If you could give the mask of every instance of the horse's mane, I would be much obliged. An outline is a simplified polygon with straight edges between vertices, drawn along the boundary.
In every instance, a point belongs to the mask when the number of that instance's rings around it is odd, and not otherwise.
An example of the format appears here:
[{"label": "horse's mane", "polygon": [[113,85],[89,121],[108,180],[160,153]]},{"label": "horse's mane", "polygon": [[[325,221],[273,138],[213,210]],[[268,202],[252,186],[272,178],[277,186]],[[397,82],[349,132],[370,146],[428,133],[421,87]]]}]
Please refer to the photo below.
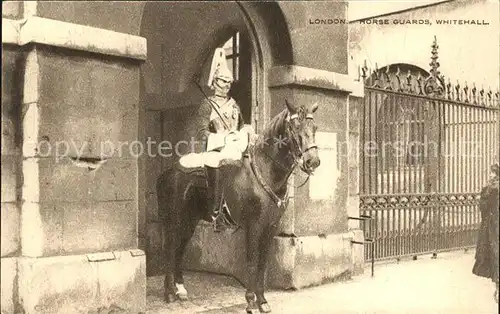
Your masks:
[{"label": "horse's mane", "polygon": [[284,129],[287,116],[287,109],[284,109],[271,120],[268,126],[264,131],[262,135],[263,136],[263,140],[273,139],[279,137],[280,135],[284,135]]}]

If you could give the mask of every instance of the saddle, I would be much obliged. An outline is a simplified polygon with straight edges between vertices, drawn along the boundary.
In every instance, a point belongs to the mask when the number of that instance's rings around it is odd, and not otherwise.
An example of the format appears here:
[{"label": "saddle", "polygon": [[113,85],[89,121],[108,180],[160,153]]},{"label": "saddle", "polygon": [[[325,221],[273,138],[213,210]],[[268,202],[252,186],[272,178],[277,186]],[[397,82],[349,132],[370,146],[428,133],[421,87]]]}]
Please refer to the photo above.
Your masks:
[{"label": "saddle", "polygon": [[175,167],[179,171],[187,175],[188,175],[193,179],[192,184],[196,187],[202,188],[206,188],[207,186],[207,176],[206,172],[205,167],[184,167],[181,163],[177,162]]},{"label": "saddle", "polygon": [[179,162],[177,162],[175,167],[181,172],[187,174],[189,174],[195,176],[201,176],[205,177],[206,175],[205,167],[204,166],[200,166],[188,167],[184,166]]}]

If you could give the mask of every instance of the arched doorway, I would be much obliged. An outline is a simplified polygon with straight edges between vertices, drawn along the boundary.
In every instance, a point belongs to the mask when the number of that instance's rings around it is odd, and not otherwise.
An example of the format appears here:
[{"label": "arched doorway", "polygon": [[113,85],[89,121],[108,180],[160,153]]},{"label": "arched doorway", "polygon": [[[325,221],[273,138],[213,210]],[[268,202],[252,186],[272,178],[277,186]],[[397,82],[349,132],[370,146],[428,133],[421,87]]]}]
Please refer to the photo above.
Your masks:
[{"label": "arched doorway", "polygon": [[[204,97],[212,94],[206,83],[213,53],[216,47],[223,47],[226,53],[226,59],[235,79],[230,93],[240,105],[245,122],[259,128],[257,104],[264,96],[258,80],[262,78],[262,63],[252,30],[248,27],[249,22],[236,2],[176,2],[168,3],[152,2],[145,5],[140,34],[148,40],[148,58],[141,70],[141,80],[139,126],[139,138],[148,145],[148,154],[144,154],[139,161],[139,198],[138,203],[139,221],[138,225],[139,247],[146,252],[148,276],[161,274],[162,227],[160,222],[156,198],[155,183],[157,176],[183,154],[192,148],[193,139],[198,127],[192,120],[193,114]],[[160,148],[159,143],[163,143],[163,148],[169,147],[167,151]],[[202,92],[197,83],[203,88]]]}]

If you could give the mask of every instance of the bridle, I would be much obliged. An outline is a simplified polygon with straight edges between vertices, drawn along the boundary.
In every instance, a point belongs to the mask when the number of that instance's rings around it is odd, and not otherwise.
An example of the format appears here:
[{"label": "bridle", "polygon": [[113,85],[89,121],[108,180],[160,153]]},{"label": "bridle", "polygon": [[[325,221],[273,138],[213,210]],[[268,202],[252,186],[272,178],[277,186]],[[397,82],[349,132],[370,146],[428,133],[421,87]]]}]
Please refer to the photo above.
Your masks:
[{"label": "bridle", "polygon": [[[311,144],[302,151],[300,144],[300,140],[293,128],[291,122],[299,118],[299,114],[295,113],[286,117],[286,132],[292,143],[292,147],[289,151],[293,159],[292,166],[288,168],[284,166],[264,150],[264,155],[268,157],[273,162],[285,171],[287,171],[287,174],[283,183],[278,190],[281,190],[285,184],[287,184],[290,176],[294,171],[297,165],[300,164],[303,171],[307,173],[303,167],[304,162],[301,163],[304,154],[310,150],[317,147],[316,143]],[[255,162],[254,152],[255,148],[253,146],[249,152],[248,156],[250,159],[250,166],[257,179],[266,192],[268,193],[279,208],[284,208],[287,206],[289,199],[289,189],[287,185],[285,195],[280,198],[265,181]],[[314,119],[312,114],[307,114],[305,118],[313,121]],[[306,179],[301,185],[297,187],[302,187],[309,180],[310,174],[309,173]]]},{"label": "bridle", "polygon": [[[303,157],[303,155],[313,148],[318,148],[315,142],[311,143],[306,149],[302,150],[300,145],[300,141],[293,127],[291,122],[299,118],[299,114],[295,113],[287,117],[287,133],[291,136],[289,136],[292,142],[293,147],[290,151],[293,157],[294,161],[294,166],[300,162]],[[305,120],[314,121],[314,118],[312,114],[306,114]]]}]

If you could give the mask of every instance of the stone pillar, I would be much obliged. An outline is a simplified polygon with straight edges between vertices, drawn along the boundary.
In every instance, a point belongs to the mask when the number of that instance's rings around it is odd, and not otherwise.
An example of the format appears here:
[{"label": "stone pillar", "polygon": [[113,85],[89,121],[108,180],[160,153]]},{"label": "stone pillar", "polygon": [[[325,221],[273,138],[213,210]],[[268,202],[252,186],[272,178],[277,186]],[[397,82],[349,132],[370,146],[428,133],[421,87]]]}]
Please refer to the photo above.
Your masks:
[{"label": "stone pillar", "polygon": [[[348,138],[349,147],[348,158],[348,181],[347,214],[350,218],[348,221],[348,229],[354,231],[354,240],[358,242],[364,242],[364,237],[365,229],[371,221],[363,221],[351,218],[359,218],[360,210],[359,206],[360,166],[360,149],[362,149],[360,142],[361,126],[362,128],[361,119],[363,117],[364,95],[364,88],[362,83],[358,83],[353,93],[349,95]],[[363,272],[365,262],[364,253],[364,244],[359,244],[353,245],[353,274],[358,274]]]},{"label": "stone pillar", "polygon": [[[295,192],[293,205],[288,208],[281,222],[279,236],[275,238],[275,249],[269,273],[269,281],[274,287],[285,288],[298,288],[317,284],[353,273],[360,248],[350,242],[363,236],[356,226],[350,226],[348,217],[357,207],[356,199],[357,161],[350,161],[352,148],[357,146],[357,139],[351,132],[349,123],[352,110],[349,105],[350,94],[363,88],[348,75],[299,66],[281,66],[270,69],[270,80],[272,103],[278,106],[284,103],[285,98],[295,104],[319,104],[319,108],[315,115],[318,130],[316,137],[321,163],[315,174],[301,187],[307,178],[298,172],[294,179]],[[274,114],[283,108],[279,107],[272,110]]]},{"label": "stone pillar", "polygon": [[[10,33],[15,34],[15,26],[11,23],[2,23],[2,65],[1,134],[1,226],[1,298],[0,302],[2,313],[14,313],[17,296],[16,290],[17,260],[20,253],[20,216],[19,188],[22,183],[21,162],[21,131],[19,121],[21,116],[20,105],[20,91],[18,87],[20,77],[19,72],[19,62],[23,55],[14,44],[16,38],[4,36]],[[18,3],[9,3],[9,5],[3,4],[3,14],[12,17],[17,17],[19,9]]]},{"label": "stone pillar", "polygon": [[[357,158],[353,153],[358,145],[355,116],[357,106],[351,107],[350,100],[363,95],[363,86],[348,74],[348,40],[347,1],[332,1],[330,2],[280,2],[280,6],[287,21],[293,50],[294,65],[280,66],[270,69],[269,78],[272,103],[281,106],[284,97],[288,97],[296,104],[311,104],[317,102],[320,106],[315,116],[318,127],[316,138],[322,162],[315,175],[303,187],[295,189],[294,205],[289,208],[283,218],[279,237],[275,237],[275,251],[269,274],[270,283],[275,287],[286,288],[299,288],[320,283],[357,272],[363,263],[362,248],[350,241],[362,241],[363,233],[356,224],[351,223],[348,216],[358,216],[357,185],[358,169]],[[302,174],[295,177],[295,186],[299,186],[307,179]],[[282,109],[272,108],[272,115]]]},{"label": "stone pillar", "polygon": [[[23,50],[16,72],[22,74],[19,84],[11,88],[22,91],[22,97],[17,105],[21,114],[14,120],[8,113],[6,118],[22,131],[23,142],[19,149],[22,162],[20,169],[24,178],[20,192],[21,199],[19,233],[15,227],[20,215],[16,214],[15,181],[11,177],[16,173],[15,162],[6,163],[9,186],[6,210],[9,229],[5,236],[9,253],[17,251],[17,270],[12,281],[4,281],[4,263],[2,259],[2,311],[30,313],[66,313],[120,310],[137,313],[146,311],[146,276],[144,252],[138,250],[137,219],[137,159],[133,144],[138,138],[139,67],[145,56],[145,39],[136,36],[30,15],[36,13],[36,3],[24,3],[24,23],[3,19],[2,25],[13,24],[13,31],[10,38],[13,52],[2,57],[9,62],[12,54]],[[2,257],[4,256],[4,204],[2,203]],[[4,310],[4,295],[11,291],[14,297]],[[2,130],[4,126],[4,98],[2,94]],[[2,174],[2,201],[4,178]],[[7,152],[16,153],[14,147]],[[2,169],[4,158],[2,148]]]}]

